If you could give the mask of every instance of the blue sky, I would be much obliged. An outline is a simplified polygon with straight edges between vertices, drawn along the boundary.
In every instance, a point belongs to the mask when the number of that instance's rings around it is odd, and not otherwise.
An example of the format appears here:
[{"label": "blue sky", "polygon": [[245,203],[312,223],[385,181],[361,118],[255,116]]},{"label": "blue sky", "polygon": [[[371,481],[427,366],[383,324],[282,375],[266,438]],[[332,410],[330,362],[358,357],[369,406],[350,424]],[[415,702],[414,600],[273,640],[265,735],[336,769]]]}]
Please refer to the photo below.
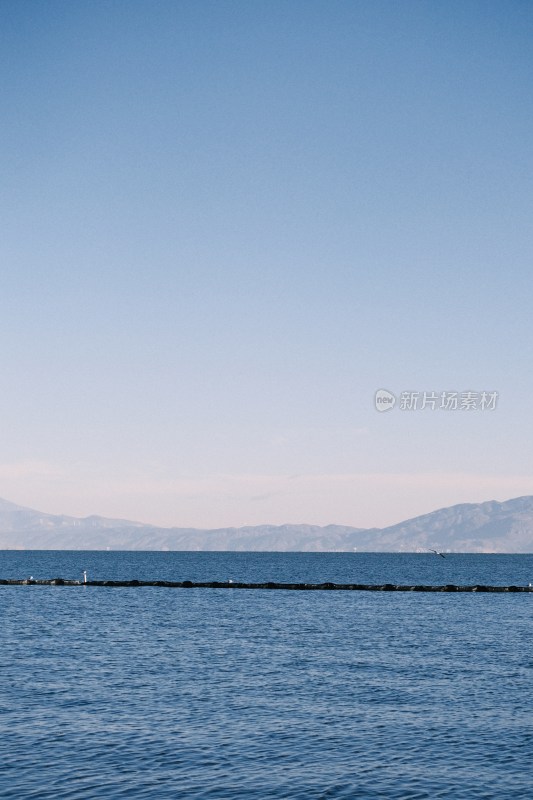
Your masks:
[{"label": "blue sky", "polygon": [[[2,217],[0,248],[0,496],[55,513],[114,515],[169,525],[217,526],[293,522],[384,525],[448,504],[532,494],[532,284],[533,7],[527,2],[242,2],[1,0],[0,6]],[[374,392],[381,387],[393,391],[499,391],[495,411],[375,411]]]}]

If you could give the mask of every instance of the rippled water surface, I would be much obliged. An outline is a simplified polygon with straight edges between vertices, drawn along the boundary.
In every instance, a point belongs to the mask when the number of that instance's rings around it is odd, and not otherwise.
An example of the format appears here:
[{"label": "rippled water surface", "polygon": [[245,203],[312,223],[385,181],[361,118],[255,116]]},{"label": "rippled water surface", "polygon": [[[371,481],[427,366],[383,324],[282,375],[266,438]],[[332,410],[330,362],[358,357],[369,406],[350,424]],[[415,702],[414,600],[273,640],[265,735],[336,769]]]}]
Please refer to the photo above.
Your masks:
[{"label": "rippled water surface", "polygon": [[[456,594],[252,591],[248,590],[2,586],[0,644],[0,794],[1,798],[392,798],[532,798],[530,760],[533,754],[533,596],[526,594]],[[77,577],[87,568],[90,578],[201,579],[521,584],[533,581],[533,556],[450,556],[447,560],[423,555],[164,553],[1,553],[0,577]]]}]

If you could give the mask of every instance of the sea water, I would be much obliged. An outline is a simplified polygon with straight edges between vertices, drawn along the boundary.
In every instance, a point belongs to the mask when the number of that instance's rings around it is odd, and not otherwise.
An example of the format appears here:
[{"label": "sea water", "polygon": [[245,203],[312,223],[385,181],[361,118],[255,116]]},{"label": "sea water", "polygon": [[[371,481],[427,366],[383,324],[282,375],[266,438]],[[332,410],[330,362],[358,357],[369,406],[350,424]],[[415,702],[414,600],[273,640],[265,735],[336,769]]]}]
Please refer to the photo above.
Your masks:
[{"label": "sea water", "polygon": [[[530,764],[533,754],[533,598],[532,594],[313,592],[245,590],[28,586],[0,586],[0,798],[303,798],[455,798],[525,799],[533,796]],[[149,553],[5,552],[0,553],[0,578],[81,578],[85,568],[89,579],[200,580],[527,585],[533,578],[533,556],[390,554]]]}]

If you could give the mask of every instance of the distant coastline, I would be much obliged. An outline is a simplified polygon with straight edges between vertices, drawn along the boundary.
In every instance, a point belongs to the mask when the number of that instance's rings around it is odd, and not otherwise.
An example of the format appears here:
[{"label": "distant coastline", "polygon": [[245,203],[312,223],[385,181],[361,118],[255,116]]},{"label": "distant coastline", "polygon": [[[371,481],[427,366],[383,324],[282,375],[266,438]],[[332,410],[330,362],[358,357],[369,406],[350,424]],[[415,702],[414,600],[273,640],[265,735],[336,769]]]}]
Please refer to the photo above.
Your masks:
[{"label": "distant coastline", "polygon": [[253,552],[424,552],[428,551],[486,553],[533,553],[533,496],[525,496],[501,502],[492,501],[476,504],[462,504],[440,509],[385,528],[360,528],[338,525],[321,526],[304,524],[268,525],[221,528],[208,530],[189,528],[164,528],[131,521],[92,516],[84,518],[49,514],[0,500],[0,549],[7,550],[208,551]]}]

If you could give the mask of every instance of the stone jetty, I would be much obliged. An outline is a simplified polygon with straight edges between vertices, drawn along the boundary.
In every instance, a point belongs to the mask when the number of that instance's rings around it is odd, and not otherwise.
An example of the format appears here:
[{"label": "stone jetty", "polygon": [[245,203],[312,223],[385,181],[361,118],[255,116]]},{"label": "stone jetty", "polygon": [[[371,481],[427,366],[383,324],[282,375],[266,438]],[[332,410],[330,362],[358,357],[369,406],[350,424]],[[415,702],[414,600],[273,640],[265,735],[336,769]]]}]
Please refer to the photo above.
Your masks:
[{"label": "stone jetty", "polygon": [[0,586],[45,586],[76,587],[137,588],[150,587],[184,589],[277,590],[312,591],[345,591],[418,592],[452,592],[533,593],[533,586],[523,586],[511,585],[507,586],[477,585],[402,585],[387,583],[383,584],[331,583],[284,583],[274,582],[248,583],[233,581],[220,582],[216,581],[204,582],[183,581],[179,582],[163,581],[141,581],[137,580],[117,581],[105,580],[81,581],[58,578],[40,580],[32,578],[22,579],[0,579]]}]

